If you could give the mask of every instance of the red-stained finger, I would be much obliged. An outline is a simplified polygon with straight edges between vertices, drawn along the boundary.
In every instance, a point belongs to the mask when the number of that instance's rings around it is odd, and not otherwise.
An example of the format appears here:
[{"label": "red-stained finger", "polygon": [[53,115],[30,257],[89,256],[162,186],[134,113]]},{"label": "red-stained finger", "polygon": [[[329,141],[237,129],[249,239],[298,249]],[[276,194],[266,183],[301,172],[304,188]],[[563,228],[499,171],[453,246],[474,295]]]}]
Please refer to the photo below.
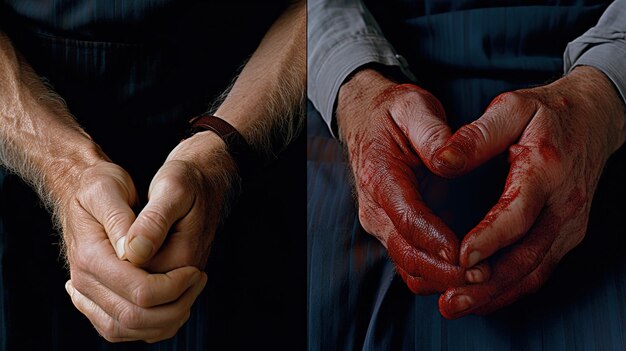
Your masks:
[{"label": "red-stained finger", "polygon": [[451,286],[458,286],[463,284],[465,280],[464,273],[466,272],[460,267],[452,265],[440,258],[431,255],[411,245],[400,235],[396,233],[390,236],[388,243],[388,251],[395,264],[409,275],[416,277],[420,277],[429,282],[438,291],[442,291]]},{"label": "red-stained finger", "polygon": [[439,292],[436,288],[434,284],[420,277],[416,277],[409,274],[404,270],[400,267],[396,265],[396,270],[403,280],[414,294],[421,295],[430,295]]},{"label": "red-stained finger", "polygon": [[182,170],[177,167],[162,167],[157,174],[151,184],[149,197],[149,201],[129,229],[125,247],[126,257],[130,262],[139,265],[145,263],[153,257],[162,245],[173,224],[187,214],[193,205],[196,194],[191,191],[184,174],[176,173]]},{"label": "red-stained finger", "polygon": [[[493,271],[491,279],[483,284],[472,285],[449,289],[442,295],[439,301],[440,312],[446,319],[453,319],[461,317],[491,303],[500,296],[519,284],[532,274],[544,261],[561,230],[561,219],[553,213],[543,211],[534,229],[524,238],[522,242],[503,255],[493,266]],[[528,291],[536,286],[525,286],[523,290]]]},{"label": "red-stained finger", "polygon": [[548,254],[536,269],[515,285],[505,290],[499,295],[493,297],[492,301],[474,310],[472,313],[481,314],[487,314],[507,306],[523,297],[536,291],[546,282],[558,262],[554,260],[551,254]]},{"label": "red-stained finger", "polygon": [[503,93],[495,98],[482,116],[470,124],[463,126],[453,134],[446,144],[435,153],[431,170],[438,175],[448,178],[453,178],[468,172],[506,150],[511,145],[517,141],[527,125],[537,111],[537,107],[533,100],[527,99],[518,93]]},{"label": "red-stained finger", "polygon": [[529,231],[546,202],[548,194],[545,184],[544,175],[538,171],[536,166],[530,164],[531,149],[525,147],[515,146],[520,149],[512,159],[511,167],[503,194],[481,222],[464,238],[461,244],[460,263],[462,267],[471,267],[490,256],[497,251],[518,241]]},{"label": "red-stained finger", "polygon": [[386,161],[379,163],[378,179],[380,179],[378,186],[373,195],[376,201],[391,220],[396,230],[408,243],[433,255],[437,255],[453,264],[457,264],[459,243],[457,237],[448,226],[425,205],[418,191],[417,180],[415,174],[410,166],[401,162]]}]

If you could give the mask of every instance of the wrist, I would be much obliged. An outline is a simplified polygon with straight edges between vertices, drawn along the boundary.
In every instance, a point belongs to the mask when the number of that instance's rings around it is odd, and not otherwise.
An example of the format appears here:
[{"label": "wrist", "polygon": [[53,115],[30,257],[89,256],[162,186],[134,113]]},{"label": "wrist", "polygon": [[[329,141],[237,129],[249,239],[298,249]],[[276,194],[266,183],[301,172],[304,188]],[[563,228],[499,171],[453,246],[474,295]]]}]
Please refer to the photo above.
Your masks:
[{"label": "wrist", "polygon": [[228,151],[226,143],[217,135],[212,131],[203,131],[192,136],[184,140],[175,147],[167,157],[166,162],[173,161],[182,161],[199,170],[204,178],[212,181],[221,179],[221,183],[229,183],[238,178],[237,173],[237,166],[233,158]]},{"label": "wrist", "polygon": [[[626,108],[616,88],[608,77],[602,71],[590,66],[578,66],[569,73],[565,78],[572,82],[571,86],[575,86],[574,97],[582,100],[591,110],[587,115],[588,119],[594,116],[594,123],[604,123],[606,128],[600,137],[608,143],[607,148],[607,157],[621,147],[624,143],[626,139]],[[566,84],[564,91],[568,86]]]},{"label": "wrist", "polygon": [[72,198],[78,187],[85,173],[100,163],[111,162],[98,145],[92,142],[89,138],[85,139],[65,147],[66,152],[55,157],[50,157],[43,166],[43,183],[45,188],[43,192],[49,197],[47,202],[54,207],[65,207],[65,204]]},{"label": "wrist", "polygon": [[369,107],[376,96],[396,83],[374,69],[368,68],[362,68],[355,72],[344,82],[339,91],[337,102],[336,115],[337,124],[339,131],[339,136],[342,141],[349,142],[348,132],[356,130],[366,125]]}]

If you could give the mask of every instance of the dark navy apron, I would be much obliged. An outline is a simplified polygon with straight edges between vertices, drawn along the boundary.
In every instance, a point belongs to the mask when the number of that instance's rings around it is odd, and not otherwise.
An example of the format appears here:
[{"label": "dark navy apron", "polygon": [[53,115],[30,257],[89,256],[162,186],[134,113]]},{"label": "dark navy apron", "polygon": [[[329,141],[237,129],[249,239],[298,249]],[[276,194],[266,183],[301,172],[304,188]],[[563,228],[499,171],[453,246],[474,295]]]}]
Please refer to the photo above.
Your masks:
[{"label": "dark navy apron", "polygon": [[[414,296],[395,273],[383,247],[360,227],[349,179],[350,172],[341,145],[330,136],[318,112],[309,103],[308,116],[308,287],[308,338],[310,350],[551,350],[626,349],[626,295],[626,265],[623,248],[626,243],[623,219],[625,189],[622,151],[611,159],[602,178],[593,204],[588,233],[585,241],[562,261],[551,279],[539,292],[489,316],[470,316],[449,322],[439,315],[436,296]],[[543,84],[562,76],[562,56],[567,43],[594,26],[609,3],[598,1],[458,1],[372,0],[366,2],[389,40],[407,60],[420,85],[440,98],[453,129],[477,119],[492,99],[502,92]],[[458,180],[447,181],[431,176],[426,180],[437,193],[425,193],[425,200],[461,238],[476,224],[501,195],[507,170],[506,155],[501,155],[479,169]]]},{"label": "dark navy apron", "polygon": [[[119,1],[5,1],[0,6],[0,29],[8,34],[16,47],[40,76],[44,77],[63,98],[78,121],[112,160],[130,173],[141,196],[145,200],[149,182],[168,154],[180,140],[189,118],[204,112],[220,93],[226,89],[247,58],[252,54],[268,28],[285,7],[285,1]],[[303,160],[303,140],[286,152],[284,157],[244,184],[241,198],[215,244],[207,271],[210,277],[207,287],[196,303],[191,318],[174,339],[149,346],[142,343],[111,345],[99,337],[87,319],[73,307],[63,288],[67,275],[58,252],[58,237],[36,196],[19,178],[0,170],[0,247],[2,275],[0,287],[0,350],[141,349],[176,350],[202,350],[228,344],[230,349],[247,349],[247,345],[283,344],[291,348],[304,342],[304,235],[294,239],[294,232],[304,232],[304,167],[294,167],[294,159]],[[301,277],[291,282],[286,279],[298,270]],[[258,199],[264,203],[273,200],[272,205],[259,208]]]}]

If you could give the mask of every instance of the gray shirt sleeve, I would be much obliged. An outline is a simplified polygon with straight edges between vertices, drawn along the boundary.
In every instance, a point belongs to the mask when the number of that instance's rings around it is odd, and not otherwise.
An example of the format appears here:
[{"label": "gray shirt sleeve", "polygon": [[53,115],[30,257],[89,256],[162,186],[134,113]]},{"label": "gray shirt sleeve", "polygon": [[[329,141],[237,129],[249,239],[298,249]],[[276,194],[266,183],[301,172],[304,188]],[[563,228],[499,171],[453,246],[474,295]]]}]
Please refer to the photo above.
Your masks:
[{"label": "gray shirt sleeve", "polygon": [[564,54],[564,70],[566,74],[578,65],[586,65],[594,67],[603,72],[614,84],[618,90],[623,100],[626,102],[626,0],[617,0],[610,5],[601,17],[597,25],[586,32],[581,36],[568,44]]},{"label": "gray shirt sleeve", "polygon": [[376,21],[361,0],[308,0],[308,72],[307,76],[308,84],[308,97],[330,127],[332,133],[332,121],[335,103],[339,89],[344,80],[355,70],[362,65],[370,63],[377,63],[389,66],[398,66],[409,79],[414,80],[413,76],[408,69],[406,62],[401,56],[397,54],[391,45],[384,37]]}]

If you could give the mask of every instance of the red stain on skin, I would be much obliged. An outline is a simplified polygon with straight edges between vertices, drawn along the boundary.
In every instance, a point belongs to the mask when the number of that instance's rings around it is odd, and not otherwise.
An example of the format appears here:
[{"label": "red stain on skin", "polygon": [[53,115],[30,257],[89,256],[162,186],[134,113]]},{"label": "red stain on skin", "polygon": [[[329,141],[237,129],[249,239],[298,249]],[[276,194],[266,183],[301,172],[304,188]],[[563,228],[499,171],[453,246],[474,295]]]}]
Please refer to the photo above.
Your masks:
[{"label": "red stain on skin", "polygon": [[508,210],[512,202],[516,200],[519,196],[521,191],[521,187],[517,186],[512,190],[507,189],[496,204],[488,213],[482,221],[470,232],[470,236],[474,235],[492,226],[495,220],[501,215],[503,211]]},{"label": "red stain on skin", "polygon": [[455,168],[451,166],[443,159],[442,154],[446,151],[451,151],[459,155],[467,155],[471,157],[476,154],[477,142],[481,138],[480,131],[472,124],[463,127],[448,140],[445,145],[436,152],[433,158],[433,169],[436,169],[440,175],[446,178],[453,178],[462,174],[467,166],[467,164],[463,167],[459,168]]},{"label": "red stain on skin", "polygon": [[506,92],[501,94],[500,94],[493,99],[490,103],[485,110],[488,110],[495,105],[500,104],[506,97],[509,93],[510,92]]},{"label": "red stain on skin", "polygon": [[561,158],[559,150],[555,147],[554,143],[547,138],[541,138],[537,146],[537,150],[542,157],[544,161],[549,162],[560,161]]}]

